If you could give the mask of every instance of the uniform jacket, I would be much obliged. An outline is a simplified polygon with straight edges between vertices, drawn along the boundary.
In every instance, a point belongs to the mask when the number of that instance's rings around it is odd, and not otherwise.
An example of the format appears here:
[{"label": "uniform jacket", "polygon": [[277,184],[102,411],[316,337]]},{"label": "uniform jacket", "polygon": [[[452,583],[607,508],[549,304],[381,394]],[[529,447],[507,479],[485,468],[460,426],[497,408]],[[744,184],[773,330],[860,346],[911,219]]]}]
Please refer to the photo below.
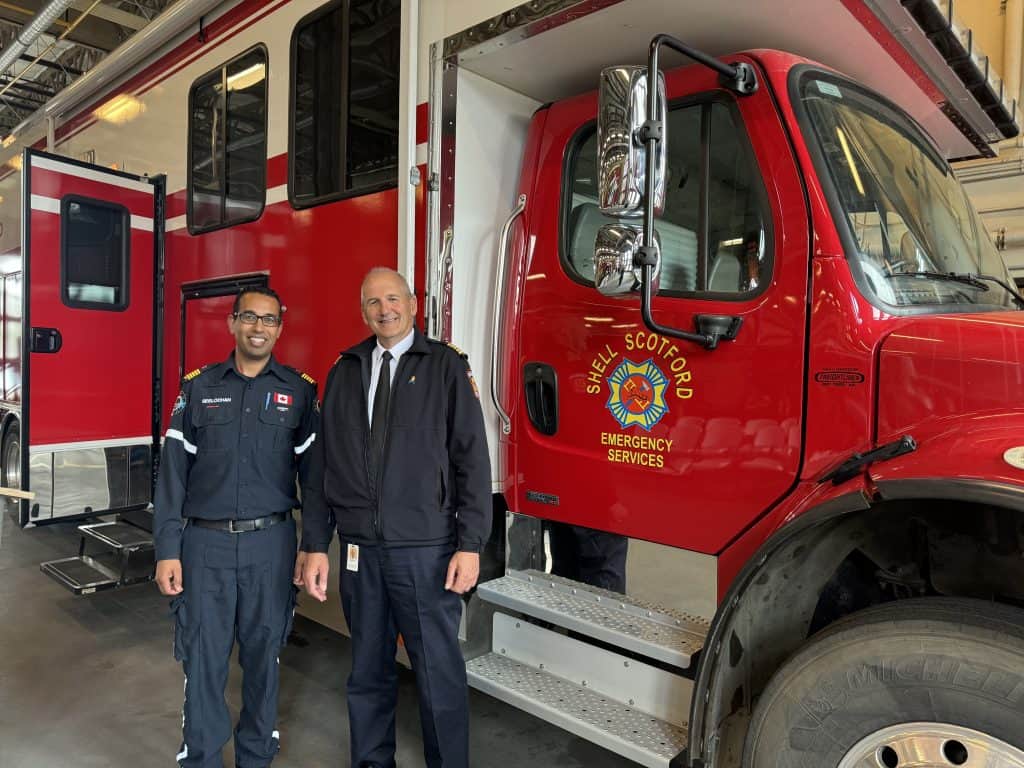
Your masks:
[{"label": "uniform jacket", "polygon": [[249,519],[289,511],[299,506],[296,494],[296,471],[302,477],[309,469],[310,446],[316,442],[318,419],[315,382],[309,377],[271,358],[260,375],[250,379],[236,372],[233,353],[227,360],[187,374],[173,409],[170,425],[165,435],[154,502],[154,536],[157,559],[179,559],[182,527],[185,518],[221,519]]},{"label": "uniform jacket", "polygon": [[369,477],[368,458],[370,428],[367,407],[372,352],[377,342],[374,336],[343,352],[332,368],[325,384],[320,436],[312,448],[311,486],[303,486],[303,550],[313,552],[327,552],[334,525],[345,540],[361,544],[408,545],[454,544],[461,551],[480,552],[489,535],[491,520],[490,467],[481,407],[472,374],[464,356],[444,343],[433,341],[416,332],[412,347],[399,358],[392,383],[379,482]]}]

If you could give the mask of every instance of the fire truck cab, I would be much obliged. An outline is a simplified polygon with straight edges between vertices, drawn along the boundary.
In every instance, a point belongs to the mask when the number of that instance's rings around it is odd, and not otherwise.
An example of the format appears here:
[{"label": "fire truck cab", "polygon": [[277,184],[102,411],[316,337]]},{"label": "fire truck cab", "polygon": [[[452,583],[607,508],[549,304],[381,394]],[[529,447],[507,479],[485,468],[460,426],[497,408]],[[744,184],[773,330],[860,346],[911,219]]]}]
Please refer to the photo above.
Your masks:
[{"label": "fire truck cab", "polygon": [[[1023,301],[947,161],[990,151],[981,144],[1017,133],[1015,107],[989,95],[988,122],[970,131],[949,105],[967,100],[921,98],[922,64],[948,41],[931,4],[845,4],[825,35],[785,47],[809,7],[742,9],[761,44],[736,54],[715,23],[684,12],[653,14],[653,3],[626,3],[510,39],[494,19],[438,46],[432,100],[437,194],[428,241],[434,333],[483,327],[460,337],[474,360],[491,361],[489,415],[499,437],[500,501],[510,510],[500,540],[505,576],[482,582],[468,612],[471,648],[477,626],[490,641],[468,662],[472,684],[647,765],[736,766],[891,766],[1024,757],[1014,725],[1022,706],[1020,584],[1021,524],[1020,409],[1008,393],[1019,391]],[[658,88],[636,67],[605,69],[598,90],[575,96],[575,71],[637,35],[630,63],[643,65],[665,31],[698,45],[682,68],[666,46]],[[480,296],[480,251],[496,253],[491,335]],[[994,664],[986,648],[995,631],[1003,660]],[[590,40],[585,50],[564,44],[570,36]],[[507,214],[487,219],[492,201]]]}]

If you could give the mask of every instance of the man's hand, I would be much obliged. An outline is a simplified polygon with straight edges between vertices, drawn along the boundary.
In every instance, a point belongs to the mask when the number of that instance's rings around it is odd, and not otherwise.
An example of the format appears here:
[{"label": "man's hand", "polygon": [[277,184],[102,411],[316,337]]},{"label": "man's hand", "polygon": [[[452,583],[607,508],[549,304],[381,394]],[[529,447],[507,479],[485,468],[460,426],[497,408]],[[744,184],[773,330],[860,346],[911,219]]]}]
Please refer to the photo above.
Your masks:
[{"label": "man's hand", "polygon": [[462,595],[475,586],[479,576],[480,562],[480,557],[478,553],[464,552],[456,552],[451,559],[448,568],[445,589]]},{"label": "man's hand", "polygon": [[166,559],[157,561],[156,566],[156,570],[154,579],[161,593],[170,596],[179,594],[183,592],[182,577],[182,568],[180,559]]},{"label": "man's hand", "polygon": [[297,553],[293,577],[293,584],[300,587],[303,585],[304,571],[307,553],[302,550]]},{"label": "man's hand", "polygon": [[306,553],[302,581],[307,593],[320,602],[325,602],[327,598],[327,582],[329,571],[329,562],[327,553]]}]

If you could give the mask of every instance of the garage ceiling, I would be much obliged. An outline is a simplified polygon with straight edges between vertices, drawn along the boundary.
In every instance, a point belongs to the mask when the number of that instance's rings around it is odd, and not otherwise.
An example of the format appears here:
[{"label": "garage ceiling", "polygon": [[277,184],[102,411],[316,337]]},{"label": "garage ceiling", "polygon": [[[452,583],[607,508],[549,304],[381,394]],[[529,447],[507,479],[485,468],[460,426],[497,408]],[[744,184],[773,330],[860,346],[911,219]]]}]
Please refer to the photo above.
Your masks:
[{"label": "garage ceiling", "polygon": [[[76,0],[69,9],[29,46],[8,71],[0,75],[0,137],[5,136],[17,125],[100,61],[133,34],[147,25],[175,0]],[[5,50],[48,2],[46,0],[0,0],[0,51]]]}]

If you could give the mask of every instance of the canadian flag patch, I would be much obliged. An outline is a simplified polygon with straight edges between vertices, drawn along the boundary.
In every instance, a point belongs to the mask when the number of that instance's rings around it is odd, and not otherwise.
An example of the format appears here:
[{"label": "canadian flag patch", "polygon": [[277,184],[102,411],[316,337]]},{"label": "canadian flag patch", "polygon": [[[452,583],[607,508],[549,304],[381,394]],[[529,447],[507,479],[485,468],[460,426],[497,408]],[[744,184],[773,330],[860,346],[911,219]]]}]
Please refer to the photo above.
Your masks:
[{"label": "canadian flag patch", "polygon": [[274,392],[274,400],[275,404],[289,406],[293,404],[293,396],[289,394]]}]

